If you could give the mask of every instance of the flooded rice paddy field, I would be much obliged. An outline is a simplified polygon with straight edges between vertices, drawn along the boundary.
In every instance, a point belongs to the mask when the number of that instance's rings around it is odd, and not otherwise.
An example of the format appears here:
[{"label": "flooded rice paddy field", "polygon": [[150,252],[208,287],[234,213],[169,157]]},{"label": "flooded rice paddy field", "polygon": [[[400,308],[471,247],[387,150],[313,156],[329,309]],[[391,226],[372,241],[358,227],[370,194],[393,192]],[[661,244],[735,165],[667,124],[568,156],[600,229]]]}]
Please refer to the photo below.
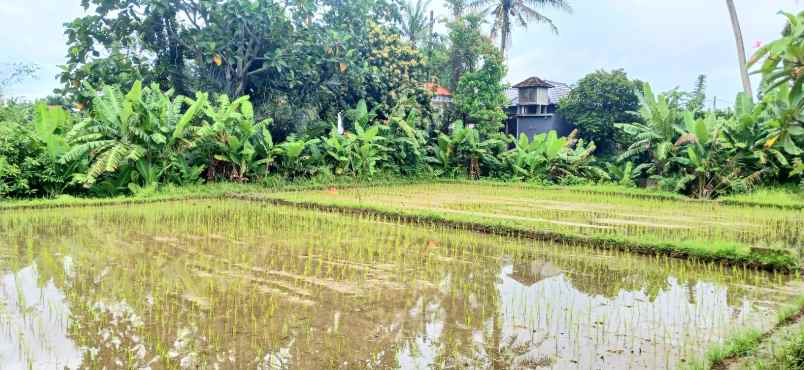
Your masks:
[{"label": "flooded rice paddy field", "polygon": [[744,327],[766,329],[774,324],[779,305],[801,291],[801,283],[790,276],[663,257],[644,257],[574,245],[512,239],[456,230],[395,224],[391,219],[346,216],[245,202],[220,200],[173,202],[156,204],[5,212],[0,217],[0,368],[265,369],[392,369],[396,368],[643,369],[676,368],[702,353],[706,346]]},{"label": "flooded rice paddy field", "polygon": [[607,235],[628,237],[639,240],[709,241],[714,240],[739,242],[766,247],[799,248],[804,240],[804,210],[746,207],[674,200],[649,200],[626,196],[564,190],[555,190],[515,185],[467,184],[425,184],[338,189],[334,191],[308,191],[276,193],[267,196],[293,201],[311,202],[332,205],[374,207],[411,212],[436,213],[447,218],[517,225],[523,227],[586,235]]}]

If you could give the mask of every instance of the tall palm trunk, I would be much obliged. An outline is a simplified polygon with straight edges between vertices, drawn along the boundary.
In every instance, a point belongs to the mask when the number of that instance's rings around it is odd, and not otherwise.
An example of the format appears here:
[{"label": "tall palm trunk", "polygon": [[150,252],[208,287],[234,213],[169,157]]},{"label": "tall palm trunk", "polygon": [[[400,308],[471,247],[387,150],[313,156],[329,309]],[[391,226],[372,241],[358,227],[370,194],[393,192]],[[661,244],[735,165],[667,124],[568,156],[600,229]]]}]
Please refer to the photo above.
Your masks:
[{"label": "tall palm trunk", "polygon": [[510,11],[511,11],[510,7],[503,7],[503,11],[504,11],[502,28],[501,33],[500,48],[503,59],[507,59],[507,42],[511,35]]},{"label": "tall palm trunk", "polygon": [[753,97],[751,84],[748,73],[747,66],[746,57],[743,38],[737,15],[736,8],[733,0],[726,0],[727,6],[729,11],[734,34],[737,46],[739,64],[743,87],[744,91],[749,97]]}]

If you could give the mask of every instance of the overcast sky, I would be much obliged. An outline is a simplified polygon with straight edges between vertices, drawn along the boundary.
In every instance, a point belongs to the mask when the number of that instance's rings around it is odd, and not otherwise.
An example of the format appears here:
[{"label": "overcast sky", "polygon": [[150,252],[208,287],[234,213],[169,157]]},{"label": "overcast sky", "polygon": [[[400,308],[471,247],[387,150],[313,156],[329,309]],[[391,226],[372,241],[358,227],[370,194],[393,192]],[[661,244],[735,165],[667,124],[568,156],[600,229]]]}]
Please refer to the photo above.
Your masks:
[{"label": "overcast sky", "polygon": [[[656,90],[666,90],[678,86],[689,90],[698,74],[707,74],[709,83],[708,94],[710,105],[712,97],[717,96],[720,104],[729,103],[741,88],[736,58],[736,50],[725,0],[569,0],[575,10],[572,14],[564,14],[551,9],[543,9],[543,13],[553,19],[560,31],[558,35],[552,34],[546,26],[535,24],[526,29],[515,28],[510,58],[507,81],[513,84],[534,75],[547,79],[573,83],[593,70],[623,68],[630,76],[651,82]],[[58,84],[55,78],[66,53],[63,23],[83,14],[79,0],[0,0],[0,59],[0,63],[19,62],[37,63],[41,68],[37,78],[25,81],[11,88],[8,95],[39,97],[49,94]],[[783,17],[777,14],[778,10],[797,11],[804,7],[804,0],[735,0],[749,54],[753,51],[757,42],[766,42],[777,37],[784,24]],[[443,0],[433,0],[431,5],[438,14],[446,14]]]}]

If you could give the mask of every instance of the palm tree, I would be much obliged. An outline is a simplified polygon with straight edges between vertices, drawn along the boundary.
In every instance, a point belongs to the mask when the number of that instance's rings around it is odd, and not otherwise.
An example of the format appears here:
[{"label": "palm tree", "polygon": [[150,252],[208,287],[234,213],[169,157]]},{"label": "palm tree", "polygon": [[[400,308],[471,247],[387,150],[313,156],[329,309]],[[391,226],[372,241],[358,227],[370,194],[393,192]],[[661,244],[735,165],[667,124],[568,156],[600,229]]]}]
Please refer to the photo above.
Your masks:
[{"label": "palm tree", "polygon": [[733,30],[736,42],[738,54],[738,59],[744,92],[750,97],[753,96],[752,91],[751,84],[748,73],[744,43],[735,5],[733,0],[726,0],[727,7],[730,15]]},{"label": "palm tree", "polygon": [[401,25],[403,34],[408,38],[411,43],[415,46],[426,37],[430,27],[427,8],[430,6],[431,0],[416,0],[415,4],[409,1],[404,2],[401,9],[403,20]]},{"label": "palm tree", "polygon": [[506,56],[506,51],[511,42],[512,30],[513,22],[524,28],[530,23],[544,23],[548,25],[555,34],[559,32],[552,20],[535,9],[540,8],[551,7],[571,13],[572,9],[567,0],[471,0],[470,5],[475,8],[484,8],[484,13],[494,15],[494,20],[491,31],[491,37],[495,39],[499,33],[500,39],[500,49],[503,56]]}]

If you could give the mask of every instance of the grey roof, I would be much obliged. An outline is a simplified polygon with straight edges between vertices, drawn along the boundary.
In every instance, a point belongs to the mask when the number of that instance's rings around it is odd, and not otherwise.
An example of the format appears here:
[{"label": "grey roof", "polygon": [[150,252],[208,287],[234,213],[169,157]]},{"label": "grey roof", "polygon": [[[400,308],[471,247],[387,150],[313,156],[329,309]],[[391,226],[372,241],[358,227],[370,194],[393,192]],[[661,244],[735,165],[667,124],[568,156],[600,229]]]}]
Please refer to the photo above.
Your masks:
[{"label": "grey roof", "polygon": [[[559,101],[570,93],[571,87],[567,84],[559,82],[547,80],[543,80],[553,86],[548,89],[548,98],[549,104],[558,104]],[[506,90],[506,95],[511,103],[509,104],[512,106],[518,105],[518,88],[510,88]]]},{"label": "grey roof", "polygon": [[554,86],[548,90],[548,98],[550,104],[557,104],[563,98],[570,94],[571,88],[569,85],[560,82],[552,81],[546,81]]}]

